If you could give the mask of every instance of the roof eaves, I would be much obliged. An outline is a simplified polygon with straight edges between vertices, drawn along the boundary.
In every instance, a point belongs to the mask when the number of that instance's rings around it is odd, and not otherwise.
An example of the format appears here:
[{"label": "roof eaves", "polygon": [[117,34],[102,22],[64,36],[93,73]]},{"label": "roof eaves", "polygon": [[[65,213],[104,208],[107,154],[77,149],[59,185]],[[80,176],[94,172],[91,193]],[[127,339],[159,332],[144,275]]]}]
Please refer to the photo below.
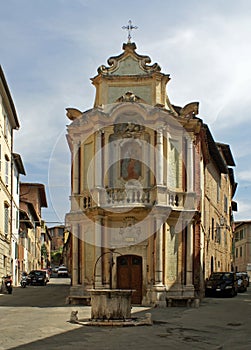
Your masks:
[{"label": "roof eaves", "polygon": [[0,66],[0,78],[2,81],[5,91],[5,92],[7,96],[14,119],[15,124],[13,128],[16,129],[18,129],[20,126],[14,103],[8,86],[3,70],[1,64]]},{"label": "roof eaves", "polygon": [[234,166],[236,165],[234,159],[229,145],[227,144],[220,143],[216,142],[217,146],[221,149],[224,156],[226,162],[228,166]]},{"label": "roof eaves", "polygon": [[214,161],[220,172],[226,174],[228,173],[228,169],[220,153],[216,143],[213,138],[208,126],[205,124],[204,123],[204,127],[206,131],[206,135],[209,152],[211,157]]},{"label": "roof eaves", "polygon": [[24,167],[21,156],[19,154],[15,153],[13,153],[13,158],[18,170],[19,174],[26,175]]}]

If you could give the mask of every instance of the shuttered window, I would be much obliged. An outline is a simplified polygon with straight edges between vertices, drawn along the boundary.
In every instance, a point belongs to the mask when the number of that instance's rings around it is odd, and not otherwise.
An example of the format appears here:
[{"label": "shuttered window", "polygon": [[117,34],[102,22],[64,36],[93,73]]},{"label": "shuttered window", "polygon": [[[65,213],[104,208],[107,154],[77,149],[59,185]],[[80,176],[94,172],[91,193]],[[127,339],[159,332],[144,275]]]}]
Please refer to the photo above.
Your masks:
[{"label": "shuttered window", "polygon": [[5,203],[4,208],[4,232],[7,236],[8,235],[9,219],[9,208]]}]

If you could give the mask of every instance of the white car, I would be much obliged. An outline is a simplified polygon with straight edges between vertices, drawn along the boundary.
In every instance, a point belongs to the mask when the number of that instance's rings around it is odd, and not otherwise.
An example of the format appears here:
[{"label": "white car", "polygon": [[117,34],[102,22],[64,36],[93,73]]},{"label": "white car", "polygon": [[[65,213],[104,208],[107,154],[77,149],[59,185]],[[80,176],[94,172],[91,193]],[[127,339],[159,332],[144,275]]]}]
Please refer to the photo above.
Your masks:
[{"label": "white car", "polygon": [[59,266],[55,266],[53,269],[53,272],[56,273],[57,273]]},{"label": "white car", "polygon": [[57,273],[59,278],[60,277],[68,277],[68,271],[66,267],[64,266],[60,266],[62,267],[59,267]]}]

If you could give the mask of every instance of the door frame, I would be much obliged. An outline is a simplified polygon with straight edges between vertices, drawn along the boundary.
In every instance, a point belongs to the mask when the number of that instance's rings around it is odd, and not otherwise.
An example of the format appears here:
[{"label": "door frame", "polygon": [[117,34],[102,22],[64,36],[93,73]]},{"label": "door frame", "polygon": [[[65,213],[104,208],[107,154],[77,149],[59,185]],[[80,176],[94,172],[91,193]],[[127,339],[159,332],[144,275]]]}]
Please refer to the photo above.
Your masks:
[{"label": "door frame", "polygon": [[[120,262],[119,264],[120,259],[125,258],[130,259],[130,263],[128,264],[129,272],[129,286],[125,288],[128,289],[134,289],[133,285],[132,284],[132,274],[133,268],[132,259],[135,258],[139,258],[140,260],[140,276],[141,282],[140,291],[139,289],[137,290],[139,295],[140,295],[140,302],[135,303],[137,304],[141,304],[142,303],[143,295],[143,257],[139,255],[135,254],[123,254],[125,255],[121,255],[116,258],[116,266],[117,264],[116,272],[117,276],[116,281],[117,279],[117,288],[121,288],[119,286],[119,276]],[[133,294],[132,296],[132,304],[133,302]]]}]

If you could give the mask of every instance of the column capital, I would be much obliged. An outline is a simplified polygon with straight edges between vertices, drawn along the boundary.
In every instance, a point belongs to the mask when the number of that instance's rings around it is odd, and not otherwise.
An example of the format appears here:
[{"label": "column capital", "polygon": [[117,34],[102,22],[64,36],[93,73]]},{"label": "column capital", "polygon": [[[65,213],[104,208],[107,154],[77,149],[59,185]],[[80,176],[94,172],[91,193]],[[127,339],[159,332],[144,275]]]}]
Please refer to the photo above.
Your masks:
[{"label": "column capital", "polygon": [[78,146],[78,148],[81,144],[81,140],[79,139],[75,139],[74,137],[73,141],[73,145],[76,146]]},{"label": "column capital", "polygon": [[97,131],[96,129],[96,133],[98,136],[102,136],[100,135],[104,134],[105,131],[102,129],[98,129]]},{"label": "column capital", "polygon": [[162,144],[163,142],[163,127],[162,129],[161,127],[157,129],[157,144]]},{"label": "column capital", "polygon": [[102,215],[96,215],[95,217],[94,215],[95,222],[100,222],[103,218],[104,220],[104,216]]}]

